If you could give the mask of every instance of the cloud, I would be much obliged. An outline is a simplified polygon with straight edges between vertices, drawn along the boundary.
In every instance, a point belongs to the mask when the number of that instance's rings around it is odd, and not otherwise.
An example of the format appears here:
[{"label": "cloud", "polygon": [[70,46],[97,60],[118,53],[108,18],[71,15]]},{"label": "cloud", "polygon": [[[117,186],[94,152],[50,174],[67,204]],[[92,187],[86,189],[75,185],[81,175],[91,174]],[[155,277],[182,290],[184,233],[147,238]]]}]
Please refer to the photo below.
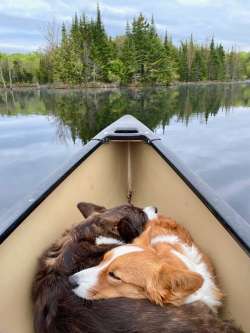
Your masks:
[{"label": "cloud", "polygon": [[42,13],[47,12],[51,10],[51,6],[48,4],[50,3],[45,0],[15,0],[17,1],[11,0],[1,0],[0,5],[0,13],[2,13],[14,16],[31,17],[32,15],[36,15]]},{"label": "cloud", "polygon": [[[103,13],[111,14],[119,16],[134,15],[136,15],[139,11],[137,8],[129,6],[119,6],[109,5],[103,2],[101,2],[99,3]],[[96,6],[95,4],[95,8],[96,10]]]},{"label": "cloud", "polygon": [[210,0],[177,0],[177,4],[178,3],[182,5],[195,6],[200,6],[209,5],[214,2]]},{"label": "cloud", "polygon": [[[192,33],[195,39],[200,42],[206,42],[214,35],[217,42],[221,42],[229,49],[233,46],[242,50],[250,50],[250,43],[248,31],[250,30],[250,0],[167,0],[158,0],[155,4],[150,0],[127,0],[125,5],[124,0],[101,0],[99,3],[101,9],[103,21],[108,33],[113,36],[124,33],[126,21],[132,21],[133,17],[137,15],[141,12],[150,19],[153,13],[156,26],[162,36],[166,30],[172,35],[174,42],[178,43],[182,40],[188,38]],[[96,13],[96,2],[87,0],[43,0],[0,0],[0,45],[1,51],[7,51],[12,52],[15,48],[21,51],[35,50],[38,45],[44,45],[44,40],[41,30],[49,22],[55,19],[60,27],[62,21],[69,22],[76,11],[80,14],[84,12],[88,17],[95,17]],[[5,34],[1,33],[4,29]]]}]

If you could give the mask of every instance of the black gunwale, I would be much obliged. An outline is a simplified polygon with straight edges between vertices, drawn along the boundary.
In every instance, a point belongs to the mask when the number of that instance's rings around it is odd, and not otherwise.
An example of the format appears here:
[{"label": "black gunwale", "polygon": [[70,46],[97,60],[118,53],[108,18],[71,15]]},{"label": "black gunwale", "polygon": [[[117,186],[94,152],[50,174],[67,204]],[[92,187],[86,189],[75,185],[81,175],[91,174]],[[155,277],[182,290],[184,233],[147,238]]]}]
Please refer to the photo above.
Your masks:
[{"label": "black gunwale", "polygon": [[171,152],[160,143],[156,142],[151,144],[154,148],[169,165],[179,176],[196,195],[216,218],[224,228],[235,240],[246,253],[250,256],[250,225],[230,206],[221,198],[205,183],[196,175],[195,175],[189,170],[183,168],[183,163],[178,160],[174,155],[170,159],[166,152]]},{"label": "black gunwale", "polygon": [[95,141],[89,143],[82,148],[74,157],[74,163],[70,163],[65,165],[62,169],[58,170],[50,179],[49,177],[49,182],[47,182],[37,189],[38,190],[31,195],[36,198],[34,200],[31,204],[28,204],[27,199],[24,199],[22,203],[23,203],[24,209],[17,208],[15,212],[9,217],[7,217],[7,221],[1,229],[0,234],[0,244],[25,220],[27,216],[31,214],[39,205],[42,201],[46,199],[51,192],[58,186],[90,155],[103,143],[99,141]]},{"label": "black gunwale", "polygon": [[[22,210],[18,209],[7,218],[7,221],[0,231],[0,243],[4,241],[25,219],[55,188],[63,182],[65,178],[69,175],[90,155],[99,147],[103,144],[110,141],[143,141],[151,146],[180,177],[197,196],[216,218],[220,223],[232,236],[246,253],[250,256],[250,225],[206,184],[197,176],[190,171],[161,141],[153,132],[142,123],[132,116],[127,115],[122,117],[107,127],[98,134],[77,153],[72,161],[61,170],[55,173],[48,183],[45,184],[44,187],[33,194],[35,200],[31,203],[26,202]],[[135,128],[138,131],[135,133]]]}]

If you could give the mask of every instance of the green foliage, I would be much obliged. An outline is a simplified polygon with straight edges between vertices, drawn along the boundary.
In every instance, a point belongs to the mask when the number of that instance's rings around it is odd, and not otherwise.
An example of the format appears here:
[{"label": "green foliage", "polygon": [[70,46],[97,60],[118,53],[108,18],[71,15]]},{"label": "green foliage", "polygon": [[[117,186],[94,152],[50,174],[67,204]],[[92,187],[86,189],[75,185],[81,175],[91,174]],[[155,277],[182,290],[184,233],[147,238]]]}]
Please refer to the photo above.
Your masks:
[{"label": "green foliage", "polygon": [[[209,47],[203,46],[198,44],[194,42],[191,35],[191,39],[181,43],[179,50],[178,56],[179,68],[179,77],[181,81],[190,81],[217,80],[222,81],[233,76],[231,75],[226,76],[226,72],[227,66],[230,68],[235,65],[235,59],[231,60],[231,64],[228,63],[226,54],[222,45],[215,45],[214,39],[211,40]],[[235,75],[233,79],[238,79],[240,75]]]},{"label": "green foliage", "polygon": [[240,67],[241,73],[240,71],[240,76],[243,80],[246,79],[250,79],[250,53],[248,52],[240,52],[238,55],[239,59],[238,60],[240,64],[241,68]]},{"label": "green foliage", "polygon": [[96,20],[88,20],[85,15],[79,17],[76,13],[70,26],[66,27],[63,22],[61,29],[61,39],[59,45],[50,45],[44,53],[17,54],[9,55],[0,54],[0,80],[3,85],[15,83],[39,83],[43,84],[57,82],[62,82],[66,84],[85,84],[99,82],[104,82],[120,84],[147,85],[167,85],[173,81],[197,81],[216,80],[220,81],[246,79],[250,79],[250,54],[246,52],[237,53],[233,50],[226,52],[221,44],[217,45],[213,37],[208,45],[199,44],[193,40],[192,34],[188,40],[180,42],[178,47],[173,43],[170,35],[166,33],[163,41],[157,33],[153,17],[150,22],[141,14],[133,19],[131,24],[127,23],[125,35],[117,37],[113,39],[107,35],[102,20],[100,8],[97,6]]},{"label": "green foliage", "polygon": [[122,81],[123,81],[125,74],[125,67],[122,61],[118,59],[117,59],[110,61],[107,67],[108,69],[108,79],[110,82],[114,82],[119,83]]},{"label": "green foliage", "polygon": [[53,56],[49,53],[45,54],[41,54],[40,58],[39,69],[38,71],[37,69],[37,76],[39,83],[43,84],[48,83],[52,83],[54,79],[54,69]]},{"label": "green foliage", "polygon": [[40,54],[36,52],[28,54],[17,54],[19,53],[11,54],[0,54],[0,78],[1,84],[5,84],[26,83],[36,83],[38,80],[38,75],[40,58]]},{"label": "green foliage", "polygon": [[[56,49],[53,56],[55,71],[55,81],[56,79],[65,83],[78,84],[82,82],[82,78],[84,73],[84,65],[81,60],[80,53],[78,49],[78,45],[75,43],[73,35],[69,36],[65,35],[61,47]],[[73,32],[76,33],[76,31]]]},{"label": "green foliage", "polygon": [[80,138],[84,143],[89,140],[109,124],[127,113],[132,114],[152,129],[162,126],[163,129],[171,120],[186,123],[193,117],[199,117],[199,119],[207,121],[209,117],[217,114],[222,108],[226,112],[231,110],[232,106],[242,105],[240,106],[250,107],[250,86],[247,84],[242,85],[230,84],[214,84],[210,85],[182,85],[169,89],[134,89],[108,90],[102,91],[94,90],[69,90],[65,92],[53,91],[44,89],[39,92],[35,90],[10,92],[0,91],[0,114],[5,115],[29,115],[36,114],[47,115],[53,119],[55,125],[57,125],[57,133],[59,138],[67,137],[70,133],[73,140]]},{"label": "green foliage", "polygon": [[121,59],[124,64],[126,73],[125,76],[125,82],[129,83],[137,81],[143,83],[159,83],[168,84],[173,78],[175,70],[172,58],[169,56],[165,47],[157,33],[155,28],[153,18],[150,24],[141,13],[138,18],[133,20],[131,29],[128,23],[126,29],[126,37],[121,54]]}]

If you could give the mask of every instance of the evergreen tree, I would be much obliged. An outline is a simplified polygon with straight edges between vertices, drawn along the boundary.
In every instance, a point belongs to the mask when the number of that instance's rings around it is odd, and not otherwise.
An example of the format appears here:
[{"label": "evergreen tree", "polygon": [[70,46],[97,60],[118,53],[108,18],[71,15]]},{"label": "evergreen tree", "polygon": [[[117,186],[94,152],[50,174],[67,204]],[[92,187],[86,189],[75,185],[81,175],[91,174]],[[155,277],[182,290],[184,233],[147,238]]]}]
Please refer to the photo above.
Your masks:
[{"label": "evergreen tree", "polygon": [[173,43],[171,36],[166,32],[164,38],[164,46],[168,57],[170,57],[177,65],[178,59],[178,50],[176,46]]},{"label": "evergreen tree", "polygon": [[[126,51],[130,56],[130,63],[132,63],[134,68],[133,79],[142,83],[151,82],[151,83],[155,82],[168,83],[171,79],[171,72],[174,68],[171,60],[168,56],[163,44],[156,31],[153,18],[150,24],[141,14],[133,20],[131,32],[127,31],[127,38],[128,40],[125,46]],[[131,47],[131,51],[127,52],[129,47]]]},{"label": "evergreen tree", "polygon": [[215,46],[214,39],[213,37],[210,44],[210,49],[208,65],[208,79],[211,80],[216,80],[218,79],[218,75],[219,63],[218,53]]},{"label": "evergreen tree", "polygon": [[39,83],[43,84],[48,83],[52,83],[54,80],[54,63],[52,54],[47,53],[40,56],[39,70],[37,72],[38,79]]},{"label": "evergreen tree", "polygon": [[97,74],[98,70],[98,79],[104,80],[104,81],[108,80],[108,66],[109,62],[113,60],[112,57],[112,51],[111,53],[112,46],[108,38],[101,20],[101,14],[100,9],[98,4],[97,7],[97,13],[96,22],[92,22],[90,27],[92,40],[91,41],[91,52],[92,58],[94,65],[94,69],[95,73],[93,75]]},{"label": "evergreen tree", "polygon": [[66,27],[63,21],[62,25],[61,34],[61,42],[64,43],[67,37]]},{"label": "evergreen tree", "polygon": [[188,49],[187,42],[181,42],[181,45],[179,49],[178,60],[179,73],[179,77],[181,81],[189,81],[189,73],[188,62],[188,58],[187,53],[188,55]]},{"label": "evergreen tree", "polygon": [[239,55],[235,52],[233,48],[232,48],[230,52],[227,56],[226,69],[226,78],[229,80],[236,80],[240,79],[240,75],[241,69],[240,59]]},{"label": "evergreen tree", "polygon": [[[37,76],[40,82],[47,82],[60,81],[73,84],[86,84],[90,82],[115,82],[121,84],[167,84],[174,80],[186,81],[219,80],[232,80],[250,76],[250,57],[240,55],[233,50],[229,53],[225,51],[222,45],[215,45],[214,37],[208,46],[199,44],[195,42],[192,35],[188,40],[181,42],[179,47],[175,46],[170,35],[166,33],[163,41],[157,33],[153,16],[149,22],[142,14],[132,20],[132,24],[127,23],[125,34],[114,39],[108,36],[103,25],[101,12],[98,4],[97,6],[96,18],[89,21],[84,14],[80,16],[76,13],[72,20],[71,26],[67,29],[64,23],[62,24],[60,45],[52,48],[48,48],[47,52],[40,57],[40,66]],[[24,69],[18,62],[2,65],[3,78],[7,80],[10,72],[14,81],[25,80],[33,80],[33,75],[30,79],[29,70]]]},{"label": "evergreen tree", "polygon": [[129,23],[127,21],[126,30],[126,36],[121,51],[121,55],[120,57],[122,62],[124,66],[124,75],[122,79],[122,83],[130,83],[134,81],[135,80],[135,76],[137,69],[136,54],[136,50],[134,42],[134,40],[132,37]]},{"label": "evergreen tree", "polygon": [[218,64],[218,72],[217,76],[218,80],[224,80],[225,78],[225,54],[223,46],[221,44],[217,47],[216,52],[217,52]]},{"label": "evergreen tree", "polygon": [[207,66],[206,65],[206,58],[202,48],[200,48],[197,44],[195,48],[195,53],[194,58],[192,64],[190,79],[192,81],[199,81],[206,80],[207,76],[205,75],[207,74],[206,71]]},{"label": "evergreen tree", "polygon": [[62,42],[61,47],[56,50],[54,55],[55,71],[55,79],[58,79],[65,83],[78,84],[82,82],[83,73],[84,67],[83,63],[81,61],[79,54],[79,49],[75,41],[73,36],[76,31],[76,26],[73,34],[72,30],[71,31],[70,35],[67,35],[63,25],[62,30]]}]

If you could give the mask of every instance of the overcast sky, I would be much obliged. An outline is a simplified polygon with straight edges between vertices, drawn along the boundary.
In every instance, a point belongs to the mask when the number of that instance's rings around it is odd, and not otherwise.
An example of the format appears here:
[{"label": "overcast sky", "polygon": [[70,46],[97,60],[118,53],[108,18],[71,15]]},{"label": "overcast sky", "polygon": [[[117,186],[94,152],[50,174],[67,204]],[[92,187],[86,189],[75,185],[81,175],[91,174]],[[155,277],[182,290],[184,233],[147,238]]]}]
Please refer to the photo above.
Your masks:
[{"label": "overcast sky", "polygon": [[[156,25],[159,33],[163,36],[166,29],[171,34],[176,43],[186,38],[192,33],[195,39],[200,42],[205,42],[214,35],[217,42],[222,42],[227,49],[233,46],[240,50],[250,50],[250,0],[130,0],[104,0],[99,2],[102,13],[103,20],[108,33],[113,36],[118,35],[124,32],[124,28],[127,20],[129,21],[140,12],[149,18],[154,15]],[[83,12],[89,17],[95,17],[96,7],[95,1],[91,0],[0,0],[0,51],[5,52],[26,52],[38,49],[44,47],[44,27],[54,19],[59,25],[64,21],[69,23],[74,12],[82,13]]]}]

